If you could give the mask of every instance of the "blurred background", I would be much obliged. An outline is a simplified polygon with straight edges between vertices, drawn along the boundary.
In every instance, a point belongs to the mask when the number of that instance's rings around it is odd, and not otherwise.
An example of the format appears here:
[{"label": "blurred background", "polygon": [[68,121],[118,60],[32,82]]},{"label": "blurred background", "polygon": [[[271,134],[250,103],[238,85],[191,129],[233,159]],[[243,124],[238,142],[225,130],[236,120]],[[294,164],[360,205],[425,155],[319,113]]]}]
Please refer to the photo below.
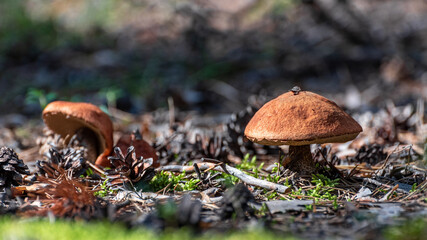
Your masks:
[{"label": "blurred background", "polygon": [[181,110],[194,110],[200,113],[234,112],[245,108],[253,95],[271,99],[298,84],[301,88],[325,95],[350,111],[376,111],[391,101],[398,106],[427,100],[427,2],[420,0],[360,0],[356,1],[338,0],[197,0],[193,1],[175,0],[2,0],[0,6],[0,114],[20,113],[29,116],[40,116],[41,109],[49,102],[55,100],[86,101],[137,114],[168,107],[168,99],[172,99],[175,107]]}]

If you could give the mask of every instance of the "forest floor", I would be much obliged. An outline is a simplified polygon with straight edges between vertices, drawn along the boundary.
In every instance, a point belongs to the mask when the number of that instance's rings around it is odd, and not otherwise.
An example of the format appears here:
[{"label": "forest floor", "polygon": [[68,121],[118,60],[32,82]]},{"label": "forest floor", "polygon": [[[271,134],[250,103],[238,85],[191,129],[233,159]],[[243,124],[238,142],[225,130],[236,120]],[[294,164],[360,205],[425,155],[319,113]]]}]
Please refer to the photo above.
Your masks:
[{"label": "forest floor", "polygon": [[[106,219],[124,224],[129,227],[143,227],[157,231],[186,227],[198,232],[220,232],[236,230],[247,230],[255,227],[267,230],[282,236],[292,235],[301,238],[373,238],[382,237],[387,227],[404,225],[427,217],[427,184],[422,133],[425,129],[422,101],[416,106],[409,105],[398,107],[391,104],[377,113],[368,112],[352,115],[362,126],[364,130],[354,141],[341,144],[312,145],[312,153],[316,163],[316,172],[312,175],[301,175],[283,168],[277,163],[287,155],[287,147],[265,146],[250,142],[244,136],[243,131],[247,123],[262,102],[255,102],[238,113],[218,115],[201,115],[194,112],[181,112],[175,109],[172,101],[169,109],[138,115],[134,115],[112,108],[107,109],[114,123],[114,136],[116,140],[138,128],[145,140],[156,150],[160,167],[143,167],[138,178],[114,169],[104,169],[75,156],[75,152],[70,152],[70,144],[65,146],[58,136],[52,136],[38,119],[20,122],[17,114],[4,118],[0,141],[1,145],[13,147],[29,168],[21,182],[2,194],[1,212],[23,217],[42,216],[56,219],[95,220]],[[46,146],[52,147],[56,150],[46,150]]]},{"label": "forest floor", "polygon": [[[240,0],[231,5],[226,1],[191,1],[178,4],[174,1],[103,1],[93,5],[88,1],[59,0],[47,2],[6,0],[0,11],[0,79],[0,145],[4,156],[0,158],[0,214],[10,215],[0,222],[0,228],[37,216],[60,225],[63,220],[107,221],[103,227],[117,224],[133,229],[145,228],[156,233],[185,228],[195,235],[260,229],[278,236],[293,236],[297,238],[382,239],[421,238],[426,235],[427,201],[427,153],[426,136],[427,66],[426,3],[418,0],[362,1],[281,1]],[[244,137],[244,130],[249,120],[264,103],[295,86],[323,95],[336,102],[364,128],[355,140],[345,143],[311,145],[311,152],[316,163],[316,172],[311,175],[299,175],[278,164],[288,157],[288,146],[265,146],[253,143]],[[145,164],[136,173],[133,167],[100,168],[80,155],[86,149],[66,142],[47,130],[40,116],[44,106],[55,100],[89,102],[101,107],[114,123],[114,146],[123,135],[129,137],[137,129],[156,153],[158,166],[150,166],[150,160],[134,158],[125,151],[113,154],[115,161],[127,160]],[[86,140],[73,137],[77,142]]]}]

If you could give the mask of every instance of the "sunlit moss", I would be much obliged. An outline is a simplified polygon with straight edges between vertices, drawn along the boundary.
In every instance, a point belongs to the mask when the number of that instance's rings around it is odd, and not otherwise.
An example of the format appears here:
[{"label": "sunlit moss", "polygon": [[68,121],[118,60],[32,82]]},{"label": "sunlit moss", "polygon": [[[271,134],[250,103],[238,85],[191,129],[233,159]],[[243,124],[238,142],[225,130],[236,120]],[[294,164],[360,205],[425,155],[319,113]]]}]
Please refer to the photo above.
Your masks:
[{"label": "sunlit moss", "polygon": [[162,233],[156,233],[147,229],[139,228],[129,229],[122,225],[117,223],[113,224],[106,222],[78,222],[58,220],[52,223],[46,220],[32,220],[4,218],[0,220],[0,239],[7,239],[58,240],[73,240],[77,239],[106,240],[112,240],[123,239],[130,240],[137,239],[141,240],[148,239],[152,240],[159,239],[201,239],[211,240],[228,239],[232,240],[243,239],[249,240],[254,239],[262,239],[266,240],[273,239],[295,239],[285,236],[279,236],[264,230],[256,230],[241,232],[219,233],[199,234],[195,235],[190,231],[186,229],[170,229]]},{"label": "sunlit moss", "polygon": [[384,235],[386,239],[395,240],[405,239],[406,240],[411,240],[426,239],[427,233],[427,219],[415,219],[417,220],[412,220],[404,223],[403,225],[399,226],[389,227],[385,229],[384,234]]}]

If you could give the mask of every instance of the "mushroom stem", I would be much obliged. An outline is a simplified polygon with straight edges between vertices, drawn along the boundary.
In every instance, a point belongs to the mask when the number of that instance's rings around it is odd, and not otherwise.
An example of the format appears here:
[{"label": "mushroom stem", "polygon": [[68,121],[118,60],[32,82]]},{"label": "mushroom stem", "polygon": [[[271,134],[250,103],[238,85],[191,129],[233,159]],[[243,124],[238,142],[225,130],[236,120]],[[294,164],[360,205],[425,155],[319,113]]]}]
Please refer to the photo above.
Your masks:
[{"label": "mushroom stem", "polygon": [[284,163],[284,166],[289,169],[296,172],[303,174],[312,174],[315,170],[315,163],[314,163],[310,149],[310,145],[294,146],[290,145],[292,146],[289,146],[289,162]]},{"label": "mushroom stem", "polygon": [[79,139],[80,145],[86,148],[87,159],[89,162],[93,162],[97,159],[98,155],[102,153],[102,150],[98,149],[100,148],[100,142],[95,132],[88,128],[84,127],[79,129],[76,132],[77,138]]}]

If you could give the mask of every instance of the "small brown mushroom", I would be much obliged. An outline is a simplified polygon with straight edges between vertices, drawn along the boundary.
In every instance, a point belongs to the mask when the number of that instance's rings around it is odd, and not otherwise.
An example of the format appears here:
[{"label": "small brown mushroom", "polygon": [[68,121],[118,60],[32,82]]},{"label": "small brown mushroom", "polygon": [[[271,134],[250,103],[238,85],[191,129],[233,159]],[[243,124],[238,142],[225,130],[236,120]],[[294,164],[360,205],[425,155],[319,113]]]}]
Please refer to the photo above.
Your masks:
[{"label": "small brown mushroom", "polygon": [[312,174],[315,170],[315,165],[310,150],[310,144],[332,143],[345,142],[352,140],[362,131],[362,127],[349,115],[342,110],[337,104],[317,94],[307,91],[303,91],[298,87],[294,87],[291,91],[283,94],[267,103],[257,111],[246,127],[245,134],[248,139],[254,142],[266,145],[290,145],[289,150],[289,158],[282,164],[286,167],[302,174]]},{"label": "small brown mushroom", "polygon": [[110,165],[107,156],[111,153],[113,145],[113,125],[108,115],[95,105],[88,103],[76,102],[56,101],[47,105],[43,112],[43,119],[48,128],[60,135],[66,142],[70,140],[70,137],[77,133],[82,134],[83,136],[83,145],[88,148],[88,160],[98,165],[106,167]]}]

